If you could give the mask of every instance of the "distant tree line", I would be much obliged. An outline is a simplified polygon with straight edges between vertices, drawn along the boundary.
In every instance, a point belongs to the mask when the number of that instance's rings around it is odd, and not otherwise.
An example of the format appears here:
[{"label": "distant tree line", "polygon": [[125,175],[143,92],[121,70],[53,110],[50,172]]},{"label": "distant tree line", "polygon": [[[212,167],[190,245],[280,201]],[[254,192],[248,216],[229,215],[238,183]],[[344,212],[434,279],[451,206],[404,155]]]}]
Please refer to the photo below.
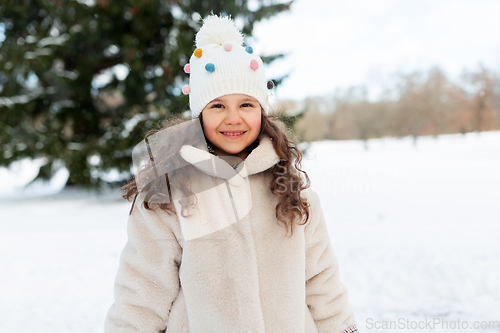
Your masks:
[{"label": "distant tree line", "polygon": [[367,140],[371,138],[412,136],[415,143],[419,136],[487,131],[500,129],[500,79],[497,73],[479,64],[476,70],[463,70],[458,83],[450,81],[438,66],[426,71],[416,71],[394,74],[392,84],[381,87],[382,92],[376,100],[369,100],[367,87],[362,85],[336,91],[332,97],[312,98],[305,100],[303,108],[306,112],[298,122],[297,127],[303,140],[312,141],[327,139],[339,140],[352,139]]}]

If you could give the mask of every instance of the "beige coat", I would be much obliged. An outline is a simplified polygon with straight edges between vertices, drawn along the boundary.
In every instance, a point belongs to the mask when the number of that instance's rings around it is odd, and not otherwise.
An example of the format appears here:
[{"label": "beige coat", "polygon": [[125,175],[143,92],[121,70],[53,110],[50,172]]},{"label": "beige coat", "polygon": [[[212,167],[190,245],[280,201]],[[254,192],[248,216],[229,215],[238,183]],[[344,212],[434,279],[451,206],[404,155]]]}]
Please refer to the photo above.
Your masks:
[{"label": "beige coat", "polygon": [[261,133],[260,143],[234,171],[229,164],[216,156],[192,146],[184,146],[180,155],[200,171],[200,178],[195,182],[201,188],[195,189],[198,203],[190,218],[183,218],[180,214],[170,215],[159,209],[155,212],[144,209],[138,199],[128,221],[128,241],[122,253],[114,288],[115,302],[108,311],[105,323],[105,332],[164,332],[171,333],[190,332],[315,333],[357,332],[354,314],[348,300],[348,291],[339,278],[338,264],[331,245],[318,195],[310,188],[302,192],[311,205],[311,217],[305,226],[296,226],[292,237],[284,236],[286,229],[275,217],[275,208],[278,201],[269,189],[271,176],[268,170],[279,161],[269,137]]}]

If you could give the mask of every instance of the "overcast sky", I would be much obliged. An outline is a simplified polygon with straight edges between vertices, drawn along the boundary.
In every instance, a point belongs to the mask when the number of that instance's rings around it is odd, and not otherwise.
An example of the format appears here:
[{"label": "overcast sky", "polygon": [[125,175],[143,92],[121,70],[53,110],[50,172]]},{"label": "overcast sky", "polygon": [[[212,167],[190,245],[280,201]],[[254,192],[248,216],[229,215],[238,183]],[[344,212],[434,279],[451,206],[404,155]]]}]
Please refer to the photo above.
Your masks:
[{"label": "overcast sky", "polygon": [[290,54],[286,59],[277,61],[267,68],[269,78],[277,77],[284,73],[292,72],[275,93],[278,99],[302,99],[307,96],[331,94],[336,88],[365,83],[375,87],[395,70],[427,69],[438,64],[452,80],[457,79],[463,68],[476,69],[480,61],[492,70],[500,71],[500,0],[495,0],[295,0],[289,11],[257,24],[253,34],[257,40],[254,47],[260,55],[284,52]]}]

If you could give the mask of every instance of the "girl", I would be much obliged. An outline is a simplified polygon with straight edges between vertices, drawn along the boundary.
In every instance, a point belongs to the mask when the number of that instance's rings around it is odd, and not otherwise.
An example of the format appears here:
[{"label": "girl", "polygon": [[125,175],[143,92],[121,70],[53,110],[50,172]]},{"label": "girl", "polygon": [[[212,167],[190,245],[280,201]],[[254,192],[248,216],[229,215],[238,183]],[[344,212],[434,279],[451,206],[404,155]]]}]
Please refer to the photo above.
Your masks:
[{"label": "girl", "polygon": [[288,139],[283,125],[269,118],[268,89],[272,89],[272,84],[266,82],[262,62],[249,46],[243,47],[243,37],[228,17],[209,16],[196,36],[196,49],[184,71],[190,74],[190,84],[182,89],[189,97],[192,120],[169,127],[146,138],[142,148],[134,149],[136,159],[143,152],[145,162],[138,171],[135,179],[126,188],[125,199],[134,199],[128,222],[128,241],[120,257],[120,264],[115,283],[115,302],[108,311],[105,324],[105,332],[213,332],[222,333],[245,332],[328,333],[357,332],[355,319],[345,285],[340,281],[337,261],[330,242],[318,195],[309,186],[309,177],[300,167],[302,156],[294,143]]}]

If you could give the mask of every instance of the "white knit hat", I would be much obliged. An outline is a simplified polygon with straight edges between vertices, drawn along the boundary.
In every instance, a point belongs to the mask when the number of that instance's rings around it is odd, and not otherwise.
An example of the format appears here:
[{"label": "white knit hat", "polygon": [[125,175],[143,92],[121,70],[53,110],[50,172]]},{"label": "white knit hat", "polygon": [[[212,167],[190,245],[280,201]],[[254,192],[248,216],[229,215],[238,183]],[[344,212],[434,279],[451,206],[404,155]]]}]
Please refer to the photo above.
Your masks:
[{"label": "white knit hat", "polygon": [[262,59],[253,53],[252,46],[243,47],[243,36],[229,17],[219,17],[215,15],[210,15],[205,19],[203,24],[196,36],[196,49],[190,59],[189,63],[184,67],[184,71],[190,74],[189,85],[185,85],[181,91],[185,94],[189,94],[189,101],[192,118],[196,118],[207,104],[218,97],[230,94],[244,94],[255,98],[260,104],[267,115],[269,111],[269,104],[268,99],[269,93],[268,86],[270,90],[274,85],[266,81]]}]

